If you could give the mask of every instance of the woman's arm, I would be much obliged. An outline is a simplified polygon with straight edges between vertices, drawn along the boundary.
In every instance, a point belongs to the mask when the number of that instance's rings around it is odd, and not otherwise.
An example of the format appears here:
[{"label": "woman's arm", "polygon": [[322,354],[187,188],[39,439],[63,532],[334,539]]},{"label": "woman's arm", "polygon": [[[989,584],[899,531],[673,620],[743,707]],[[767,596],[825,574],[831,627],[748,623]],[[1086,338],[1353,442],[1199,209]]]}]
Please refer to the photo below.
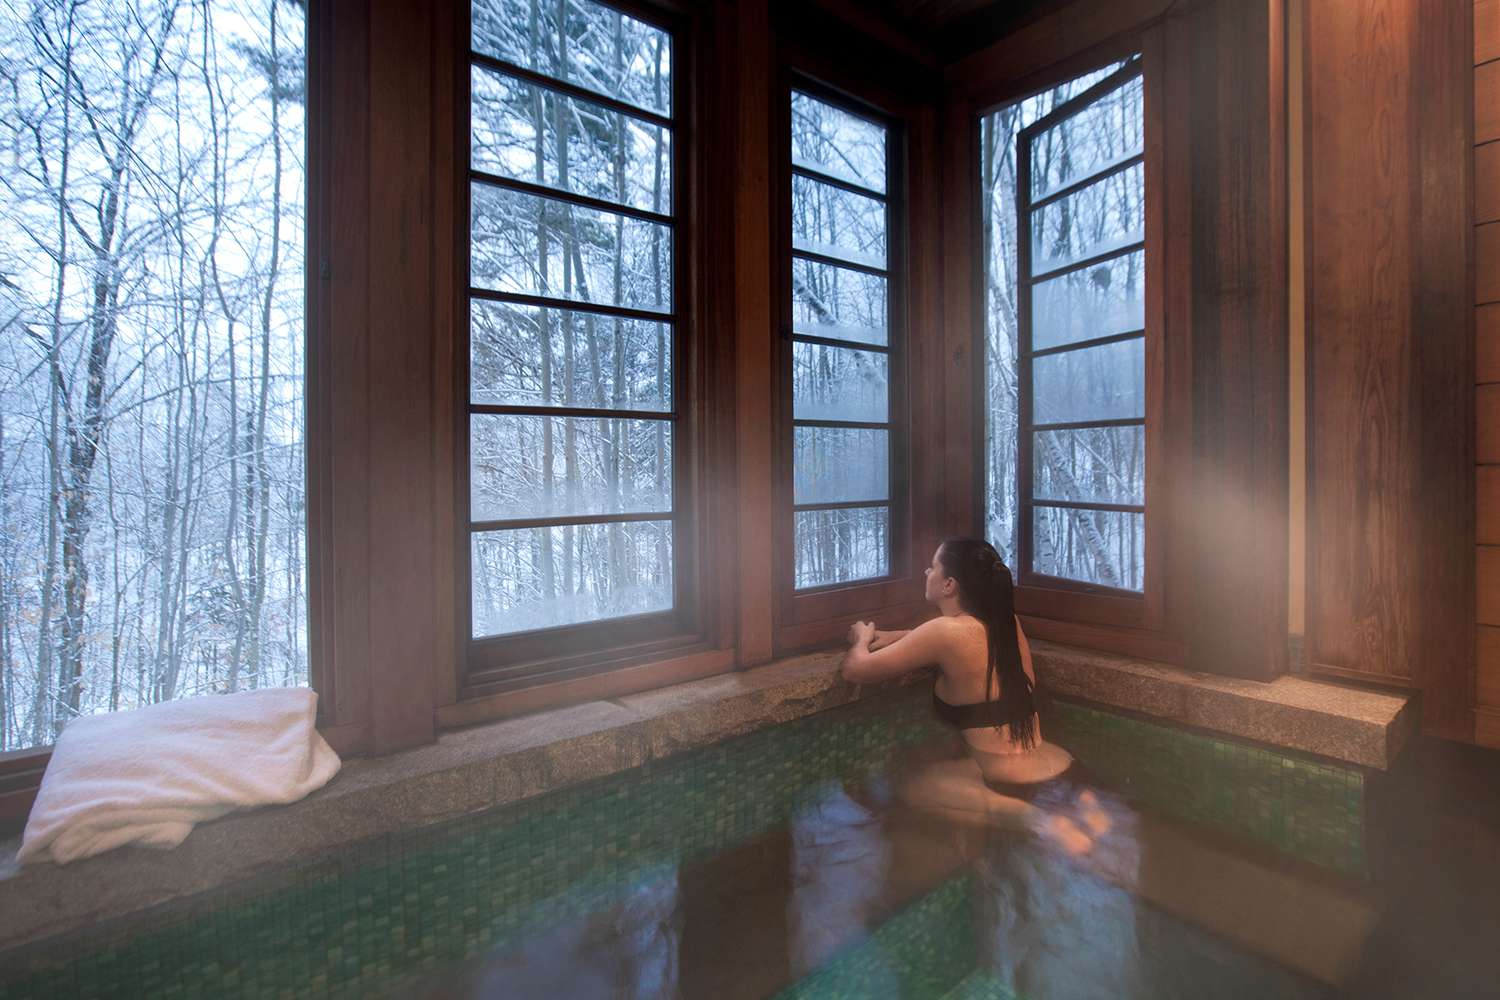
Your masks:
[{"label": "woman's arm", "polygon": [[915,670],[940,663],[946,642],[947,628],[943,619],[939,618],[927,622],[878,650],[870,649],[876,632],[872,624],[860,622],[850,629],[851,646],[842,666],[842,677],[854,683],[872,683],[892,679]]},{"label": "woman's arm", "polygon": [[1029,643],[1023,630],[1018,615],[1016,621],[1016,630],[1021,661],[1024,672],[1035,682],[1036,680]]},{"label": "woman's arm", "polygon": [[874,637],[869,647],[871,651],[877,651],[890,645],[909,634],[910,630],[878,630],[874,632]]}]

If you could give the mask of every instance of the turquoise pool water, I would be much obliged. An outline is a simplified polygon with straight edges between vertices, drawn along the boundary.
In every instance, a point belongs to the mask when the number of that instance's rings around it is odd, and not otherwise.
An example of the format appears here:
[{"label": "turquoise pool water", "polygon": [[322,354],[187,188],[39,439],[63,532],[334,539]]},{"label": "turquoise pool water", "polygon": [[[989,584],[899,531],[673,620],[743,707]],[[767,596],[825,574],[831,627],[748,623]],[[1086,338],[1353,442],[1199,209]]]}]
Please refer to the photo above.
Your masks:
[{"label": "turquoise pool water", "polygon": [[[944,820],[906,809],[892,793],[896,771],[915,754],[941,754],[950,738],[931,718],[919,691],[898,699],[829,712],[507,808],[371,844],[273,883],[228,889],[132,921],[7,955],[0,990],[3,997],[773,997],[1304,997],[1335,995],[1368,964],[1360,943],[1379,936],[1384,905],[1370,887],[1364,777],[1358,772],[1069,704],[1052,706],[1047,732],[1084,762],[1114,824],[1086,859],[1068,859],[1027,837]],[[1047,807],[1066,811],[1076,790],[1065,789]]]}]

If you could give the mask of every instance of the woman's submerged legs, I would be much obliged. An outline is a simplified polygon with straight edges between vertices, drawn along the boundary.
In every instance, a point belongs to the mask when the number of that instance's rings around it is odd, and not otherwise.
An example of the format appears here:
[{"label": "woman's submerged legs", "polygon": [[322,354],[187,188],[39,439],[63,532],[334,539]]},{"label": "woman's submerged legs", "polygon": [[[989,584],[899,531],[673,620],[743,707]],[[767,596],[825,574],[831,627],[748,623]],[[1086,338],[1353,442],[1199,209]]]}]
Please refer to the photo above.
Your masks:
[{"label": "woman's submerged legs", "polygon": [[1024,799],[996,791],[988,786],[980,766],[971,756],[921,765],[898,785],[897,796],[911,807],[938,814],[953,821],[1035,833],[1055,844],[1069,855],[1081,855],[1092,849],[1094,837],[1108,831],[1109,822],[1092,793],[1080,794],[1078,804],[1084,819],[1083,827],[1062,812],[1042,808]]}]

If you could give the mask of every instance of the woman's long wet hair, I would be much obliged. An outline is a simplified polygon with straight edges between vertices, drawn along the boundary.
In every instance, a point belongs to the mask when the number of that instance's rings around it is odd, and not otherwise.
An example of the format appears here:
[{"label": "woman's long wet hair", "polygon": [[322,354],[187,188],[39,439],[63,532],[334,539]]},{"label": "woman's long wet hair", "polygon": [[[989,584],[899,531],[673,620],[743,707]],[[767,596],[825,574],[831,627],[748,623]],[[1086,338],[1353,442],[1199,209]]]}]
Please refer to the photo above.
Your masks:
[{"label": "woman's long wet hair", "polygon": [[1034,686],[1022,663],[1015,618],[1013,578],[1010,571],[991,544],[981,539],[963,538],[944,541],[937,556],[946,574],[957,581],[959,606],[984,624],[987,642],[987,664],[985,700],[989,701],[997,680],[1000,698],[1012,740],[1024,748],[1032,748],[1036,741]]}]

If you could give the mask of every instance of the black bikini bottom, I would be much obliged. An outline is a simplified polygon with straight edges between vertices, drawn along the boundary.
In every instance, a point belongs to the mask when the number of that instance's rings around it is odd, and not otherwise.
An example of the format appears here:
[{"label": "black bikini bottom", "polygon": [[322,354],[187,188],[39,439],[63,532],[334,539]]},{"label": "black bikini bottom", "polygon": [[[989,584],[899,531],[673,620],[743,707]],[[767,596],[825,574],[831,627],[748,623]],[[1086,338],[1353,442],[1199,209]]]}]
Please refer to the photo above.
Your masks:
[{"label": "black bikini bottom", "polygon": [[1051,778],[1039,782],[1025,783],[1015,783],[985,780],[986,786],[997,793],[1024,801],[1031,802],[1043,792],[1057,789],[1060,785],[1076,783],[1081,779],[1081,767],[1075,759],[1064,771]]}]

